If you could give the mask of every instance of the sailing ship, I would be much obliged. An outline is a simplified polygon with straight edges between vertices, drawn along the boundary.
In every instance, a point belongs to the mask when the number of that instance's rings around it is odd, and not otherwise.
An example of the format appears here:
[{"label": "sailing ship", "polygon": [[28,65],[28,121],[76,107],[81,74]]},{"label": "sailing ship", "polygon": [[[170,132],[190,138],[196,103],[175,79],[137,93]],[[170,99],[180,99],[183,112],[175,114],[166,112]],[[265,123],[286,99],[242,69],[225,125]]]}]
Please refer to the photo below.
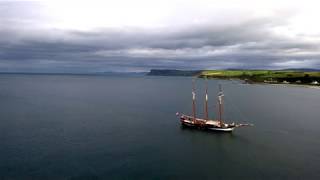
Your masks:
[{"label": "sailing ship", "polygon": [[192,116],[187,115],[177,112],[176,115],[180,117],[180,121],[183,126],[191,127],[200,129],[227,132],[232,132],[235,128],[239,127],[248,126],[253,126],[253,124],[244,123],[240,124],[235,123],[235,122],[231,123],[227,123],[223,121],[222,116],[223,118],[223,103],[224,93],[223,93],[221,85],[219,85],[219,91],[217,96],[218,112],[218,118],[217,120],[213,120],[209,119],[208,110],[208,93],[207,82],[206,80],[205,97],[205,116],[202,120],[202,118],[197,118],[196,115],[196,98],[194,82],[193,80],[192,97]]}]

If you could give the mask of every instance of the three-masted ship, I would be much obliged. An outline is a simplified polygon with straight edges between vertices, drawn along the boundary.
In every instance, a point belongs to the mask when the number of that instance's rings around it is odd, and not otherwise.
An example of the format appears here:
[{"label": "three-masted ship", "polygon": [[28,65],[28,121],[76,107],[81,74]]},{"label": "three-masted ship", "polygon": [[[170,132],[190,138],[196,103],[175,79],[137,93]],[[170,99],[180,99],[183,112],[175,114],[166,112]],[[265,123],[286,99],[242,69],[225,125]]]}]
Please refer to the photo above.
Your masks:
[{"label": "three-masted ship", "polygon": [[196,96],[194,82],[193,80],[192,97],[192,116],[187,115],[177,112],[176,115],[180,117],[180,121],[183,126],[186,126],[200,129],[209,130],[228,132],[232,132],[235,128],[245,126],[252,126],[254,125],[245,123],[241,124],[238,124],[234,122],[232,123],[228,123],[224,122],[222,118],[223,116],[223,104],[224,93],[223,93],[221,85],[219,85],[219,91],[217,96],[218,112],[218,118],[217,120],[213,120],[209,119],[208,110],[208,93],[207,82],[206,80],[205,97],[205,117],[203,118],[197,118],[196,115]]}]

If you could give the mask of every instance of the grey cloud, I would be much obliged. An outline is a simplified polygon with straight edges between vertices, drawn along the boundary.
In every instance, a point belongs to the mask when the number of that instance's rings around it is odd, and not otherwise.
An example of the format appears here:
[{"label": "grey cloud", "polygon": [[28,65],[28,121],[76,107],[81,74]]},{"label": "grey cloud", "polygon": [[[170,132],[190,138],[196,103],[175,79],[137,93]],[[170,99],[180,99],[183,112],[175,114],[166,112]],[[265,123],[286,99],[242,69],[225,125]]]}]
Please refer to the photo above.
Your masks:
[{"label": "grey cloud", "polygon": [[[276,68],[298,67],[320,68],[320,46],[318,42],[312,42],[297,38],[282,37],[273,33],[272,28],[288,23],[284,19],[272,17],[268,18],[259,18],[236,24],[222,25],[216,26],[214,22],[210,23],[183,27],[172,27],[160,29],[126,28],[102,28],[90,31],[62,30],[51,28],[41,28],[29,26],[25,27],[26,23],[31,25],[37,22],[16,18],[12,18],[15,12],[11,9],[22,9],[26,8],[24,4],[19,5],[23,7],[9,7],[0,5],[0,16],[0,71],[74,71],[83,71],[87,72],[113,70],[147,70],[151,68],[203,69],[226,68]],[[36,19],[37,13],[31,14],[20,12],[31,19]]]}]

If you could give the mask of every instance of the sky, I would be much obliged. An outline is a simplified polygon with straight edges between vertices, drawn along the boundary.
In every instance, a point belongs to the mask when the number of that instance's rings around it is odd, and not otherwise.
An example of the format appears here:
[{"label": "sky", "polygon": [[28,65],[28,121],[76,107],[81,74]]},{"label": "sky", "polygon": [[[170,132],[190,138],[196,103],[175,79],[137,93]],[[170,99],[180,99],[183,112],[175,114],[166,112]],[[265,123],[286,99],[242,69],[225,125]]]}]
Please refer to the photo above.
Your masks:
[{"label": "sky", "polygon": [[107,71],[130,72],[140,72],[152,69],[228,69],[232,68],[253,69],[320,68],[320,1],[314,0],[224,0],[54,0],[32,1],[0,0],[0,72],[103,72]]}]

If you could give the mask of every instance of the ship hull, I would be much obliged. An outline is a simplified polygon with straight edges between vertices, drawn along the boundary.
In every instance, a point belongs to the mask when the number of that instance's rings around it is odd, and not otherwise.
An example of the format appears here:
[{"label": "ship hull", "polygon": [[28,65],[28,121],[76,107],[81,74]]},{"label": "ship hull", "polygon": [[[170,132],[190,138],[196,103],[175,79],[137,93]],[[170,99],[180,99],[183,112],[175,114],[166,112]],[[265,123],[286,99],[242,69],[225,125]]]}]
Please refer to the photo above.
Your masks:
[{"label": "ship hull", "polygon": [[207,124],[202,122],[198,123],[195,123],[189,120],[186,120],[182,119],[181,122],[182,125],[186,127],[202,129],[203,130],[217,131],[222,132],[231,132],[233,131],[235,127],[234,126],[230,127],[231,126],[227,127],[219,127],[211,124]]},{"label": "ship hull", "polygon": [[191,127],[197,127],[195,125],[191,123],[182,122],[180,123],[184,126]]},{"label": "ship hull", "polygon": [[208,128],[209,130],[216,131],[227,132],[231,132],[235,129],[233,128]]}]

